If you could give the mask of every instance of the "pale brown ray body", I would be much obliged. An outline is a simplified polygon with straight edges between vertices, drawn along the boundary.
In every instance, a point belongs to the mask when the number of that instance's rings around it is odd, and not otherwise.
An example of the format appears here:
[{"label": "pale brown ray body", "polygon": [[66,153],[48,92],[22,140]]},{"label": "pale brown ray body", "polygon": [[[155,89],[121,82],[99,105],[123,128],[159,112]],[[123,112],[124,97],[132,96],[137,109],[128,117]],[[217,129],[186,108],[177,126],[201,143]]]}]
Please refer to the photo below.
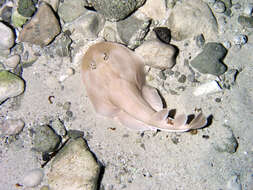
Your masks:
[{"label": "pale brown ray body", "polygon": [[174,119],[168,118],[168,110],[163,109],[162,101],[156,89],[145,84],[145,80],[144,65],[142,59],[139,57],[132,51],[120,44],[109,42],[100,42],[90,47],[85,54],[83,58],[81,71],[87,94],[91,101],[97,113],[109,117],[116,118],[124,125],[129,128],[137,130],[153,130],[157,129],[175,132],[182,132],[202,127],[206,124],[206,118],[200,113],[190,124],[186,124],[187,117],[183,114],[178,116]]}]

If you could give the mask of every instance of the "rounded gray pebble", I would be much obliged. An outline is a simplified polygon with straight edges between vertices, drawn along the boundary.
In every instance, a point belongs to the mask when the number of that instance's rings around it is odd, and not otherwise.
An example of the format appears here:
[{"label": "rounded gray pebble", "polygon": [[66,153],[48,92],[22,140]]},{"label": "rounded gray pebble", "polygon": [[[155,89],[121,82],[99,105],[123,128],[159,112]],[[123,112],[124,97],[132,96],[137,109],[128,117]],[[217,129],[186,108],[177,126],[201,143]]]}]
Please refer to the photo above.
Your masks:
[{"label": "rounded gray pebble", "polygon": [[178,82],[183,83],[185,83],[186,79],[186,77],[183,73],[178,79]]}]

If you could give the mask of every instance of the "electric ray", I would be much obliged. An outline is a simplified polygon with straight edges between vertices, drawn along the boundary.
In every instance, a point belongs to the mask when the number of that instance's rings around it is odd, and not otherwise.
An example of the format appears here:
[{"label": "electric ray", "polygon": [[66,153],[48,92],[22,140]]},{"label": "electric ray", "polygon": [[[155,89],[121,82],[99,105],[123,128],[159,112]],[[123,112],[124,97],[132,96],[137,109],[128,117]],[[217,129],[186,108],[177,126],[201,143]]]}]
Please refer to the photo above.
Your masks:
[{"label": "electric ray", "polygon": [[163,103],[157,89],[147,85],[145,81],[144,64],[141,57],[138,56],[135,52],[120,44],[111,42],[101,42],[89,47],[89,48],[83,57],[81,71],[82,77],[86,90],[87,94],[93,105],[97,113],[105,116],[118,119],[120,123],[131,129],[143,131],[146,130],[154,130],[158,129],[173,132],[182,132],[203,127],[206,123],[206,119],[202,113],[199,113],[191,122],[187,124],[187,116],[184,114],[175,115],[175,119],[169,117],[169,110],[163,108]]}]

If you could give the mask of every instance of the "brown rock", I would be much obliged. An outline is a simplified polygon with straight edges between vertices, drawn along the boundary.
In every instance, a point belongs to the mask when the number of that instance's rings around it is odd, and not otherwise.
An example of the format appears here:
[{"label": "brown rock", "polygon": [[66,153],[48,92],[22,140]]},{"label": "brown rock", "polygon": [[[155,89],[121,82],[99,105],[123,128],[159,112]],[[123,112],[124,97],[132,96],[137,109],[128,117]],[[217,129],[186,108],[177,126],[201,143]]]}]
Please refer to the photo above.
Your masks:
[{"label": "brown rock", "polygon": [[60,26],[59,22],[55,16],[54,13],[49,5],[45,3],[42,3],[39,8],[37,12],[32,18],[29,23],[24,26],[19,36],[19,40],[22,42],[26,42],[42,46],[42,47],[47,45],[59,34],[61,29]]}]

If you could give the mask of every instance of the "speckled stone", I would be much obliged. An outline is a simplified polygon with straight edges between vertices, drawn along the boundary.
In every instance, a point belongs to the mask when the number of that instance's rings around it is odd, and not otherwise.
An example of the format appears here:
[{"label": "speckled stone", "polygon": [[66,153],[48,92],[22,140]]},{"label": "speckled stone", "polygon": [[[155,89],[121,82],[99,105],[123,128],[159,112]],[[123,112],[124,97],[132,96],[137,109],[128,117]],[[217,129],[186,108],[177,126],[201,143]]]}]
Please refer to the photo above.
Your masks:
[{"label": "speckled stone", "polygon": [[2,18],[4,22],[9,23],[11,23],[12,9],[12,7],[6,6],[5,6],[1,12],[1,18]]},{"label": "speckled stone", "polygon": [[20,14],[25,17],[31,17],[34,13],[36,9],[36,8],[33,1],[31,0],[19,0],[18,3],[18,7],[17,9],[19,14]]},{"label": "speckled stone", "polygon": [[81,137],[76,139],[70,139],[64,146],[56,155],[52,162],[51,168],[48,174],[48,179],[49,185],[51,190],[67,190],[71,189],[80,190],[97,190],[97,182],[100,170],[99,164],[97,162],[90,151],[85,141]]},{"label": "speckled stone", "polygon": [[144,4],[145,0],[129,0],[125,1],[119,0],[112,0],[114,1],[108,0],[94,0],[92,1],[86,0],[86,6],[90,6],[93,7],[101,14],[107,19],[113,21],[118,21],[123,19],[130,15],[131,13]]}]

